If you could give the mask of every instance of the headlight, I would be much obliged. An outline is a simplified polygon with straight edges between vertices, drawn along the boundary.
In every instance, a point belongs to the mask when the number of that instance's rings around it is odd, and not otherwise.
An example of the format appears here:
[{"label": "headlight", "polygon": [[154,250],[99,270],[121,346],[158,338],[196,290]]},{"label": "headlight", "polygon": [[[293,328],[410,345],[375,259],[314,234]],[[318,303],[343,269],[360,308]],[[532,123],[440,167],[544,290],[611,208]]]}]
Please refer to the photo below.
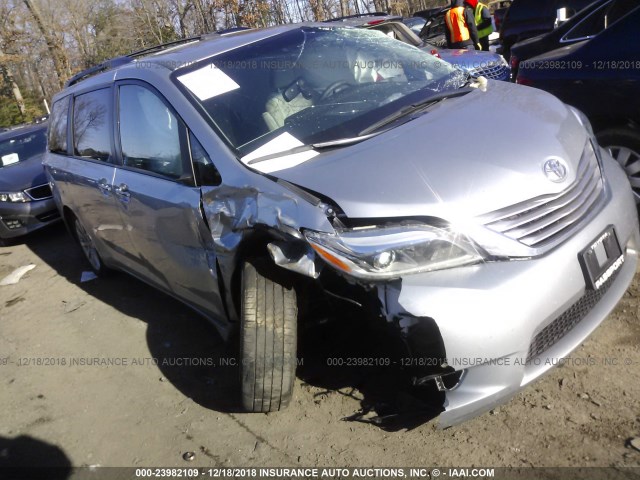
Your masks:
[{"label": "headlight", "polygon": [[569,106],[569,107],[582,126],[586,129],[591,138],[595,137],[593,129],[591,123],[584,113],[578,109],[574,107]]},{"label": "headlight", "polygon": [[378,280],[395,278],[408,274],[451,268],[479,262],[484,259],[484,254],[465,236],[444,228],[439,228],[426,225],[406,225],[408,226],[376,227],[343,231],[338,234],[330,234],[312,231],[305,231],[306,238],[318,255],[334,267],[360,279]]},{"label": "headlight", "polygon": [[580,110],[576,108],[569,106],[569,107],[574,115],[580,123],[586,130],[589,136],[590,145],[590,149],[587,145],[584,155],[590,152],[596,157],[598,164],[600,168],[601,174],[603,173],[602,156],[601,158],[600,148],[599,144],[595,135],[591,124],[589,120],[584,113]]},{"label": "headlight", "polygon": [[0,192],[0,202],[5,202],[22,203],[32,201],[25,193],[21,192]]}]

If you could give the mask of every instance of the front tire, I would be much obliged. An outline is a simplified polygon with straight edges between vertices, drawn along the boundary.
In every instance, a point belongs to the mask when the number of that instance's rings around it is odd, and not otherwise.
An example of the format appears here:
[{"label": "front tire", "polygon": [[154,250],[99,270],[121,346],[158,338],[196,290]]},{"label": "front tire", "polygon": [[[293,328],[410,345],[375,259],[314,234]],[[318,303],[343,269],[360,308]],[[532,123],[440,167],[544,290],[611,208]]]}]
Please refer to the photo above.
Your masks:
[{"label": "front tire", "polygon": [[252,260],[243,265],[241,285],[241,312],[240,345],[242,405],[248,412],[272,412],[287,407],[291,398],[294,384],[296,368],[297,326],[297,304],[296,293],[292,285],[283,278],[276,278],[282,273],[277,271],[271,262],[259,260]]},{"label": "front tire", "polygon": [[603,148],[607,149],[613,158],[619,163],[626,173],[632,188],[636,204],[640,206],[640,132],[629,128],[614,128],[603,131],[597,135],[598,142]]}]

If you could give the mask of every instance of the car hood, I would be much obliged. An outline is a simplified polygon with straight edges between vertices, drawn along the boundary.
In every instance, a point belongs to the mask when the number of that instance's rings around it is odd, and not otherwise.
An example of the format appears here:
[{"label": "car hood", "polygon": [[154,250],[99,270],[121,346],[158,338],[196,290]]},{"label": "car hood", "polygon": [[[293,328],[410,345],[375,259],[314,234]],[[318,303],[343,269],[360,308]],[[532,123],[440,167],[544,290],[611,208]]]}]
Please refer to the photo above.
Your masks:
[{"label": "car hood", "polygon": [[[568,107],[552,96],[539,90],[512,84],[489,81],[487,91],[476,90],[462,97],[449,99],[438,104],[422,116],[359,144],[323,153],[295,167],[277,172],[273,175],[330,198],[351,218],[380,218],[434,216],[454,221],[467,219],[542,195],[559,193],[575,180],[578,163],[588,138],[586,131]],[[543,166],[550,157],[559,157],[565,160],[569,170],[565,181],[556,184],[546,177]]]},{"label": "car hood", "polygon": [[15,192],[47,183],[47,181],[42,164],[42,155],[38,154],[28,159],[8,166],[0,167],[0,191],[5,192]]}]

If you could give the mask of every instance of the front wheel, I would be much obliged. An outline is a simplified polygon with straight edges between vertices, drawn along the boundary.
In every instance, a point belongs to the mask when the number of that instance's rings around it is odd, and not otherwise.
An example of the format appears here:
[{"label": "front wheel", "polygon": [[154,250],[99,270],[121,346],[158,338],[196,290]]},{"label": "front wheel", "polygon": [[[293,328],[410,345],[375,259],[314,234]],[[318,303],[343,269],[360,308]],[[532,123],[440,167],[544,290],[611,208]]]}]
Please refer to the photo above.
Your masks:
[{"label": "front wheel", "polygon": [[597,136],[599,144],[604,148],[608,150],[611,155],[621,166],[625,170],[632,188],[636,204],[640,204],[640,133],[636,130],[624,128],[615,128],[600,132]]},{"label": "front wheel", "polygon": [[288,406],[291,398],[294,384],[296,368],[297,327],[297,304],[296,293],[292,285],[283,278],[278,279],[277,267],[265,260],[252,260],[243,265],[241,288],[241,319],[240,338],[242,403],[246,410],[252,412],[268,412],[277,411]]}]

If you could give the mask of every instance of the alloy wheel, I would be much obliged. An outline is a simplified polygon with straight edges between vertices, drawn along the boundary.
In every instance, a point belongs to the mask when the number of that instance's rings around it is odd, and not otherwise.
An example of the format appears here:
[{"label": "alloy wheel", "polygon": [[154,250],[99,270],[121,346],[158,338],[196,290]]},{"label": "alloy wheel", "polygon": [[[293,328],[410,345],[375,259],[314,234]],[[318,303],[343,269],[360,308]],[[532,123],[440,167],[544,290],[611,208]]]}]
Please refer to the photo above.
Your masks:
[{"label": "alloy wheel", "polygon": [[97,272],[101,270],[101,261],[93,240],[88,234],[78,219],[75,219],[75,229],[78,240],[83,251],[92,268]]}]

